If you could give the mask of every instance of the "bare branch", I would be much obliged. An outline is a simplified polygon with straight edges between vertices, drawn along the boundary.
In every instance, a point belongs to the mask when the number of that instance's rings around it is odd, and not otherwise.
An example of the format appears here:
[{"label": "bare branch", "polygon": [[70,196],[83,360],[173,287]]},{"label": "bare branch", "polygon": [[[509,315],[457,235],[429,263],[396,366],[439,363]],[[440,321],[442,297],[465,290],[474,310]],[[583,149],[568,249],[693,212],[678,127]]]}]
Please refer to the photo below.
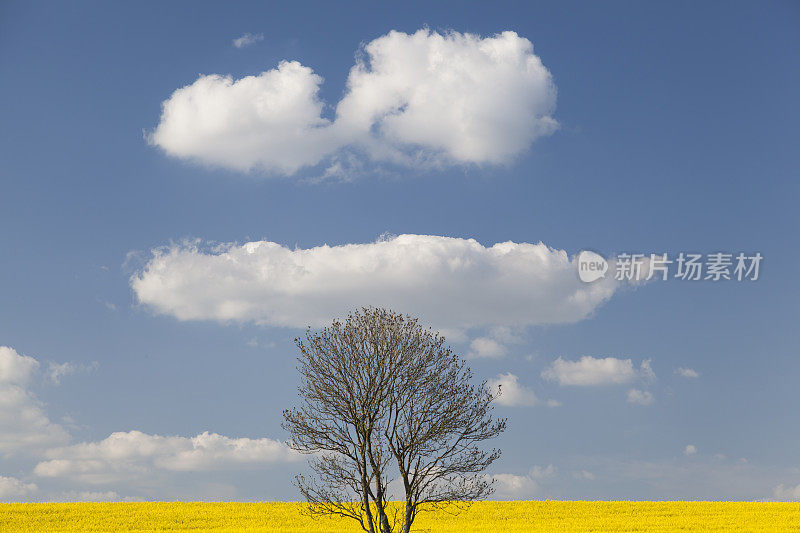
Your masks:
[{"label": "bare branch", "polygon": [[[301,405],[285,411],[283,427],[291,434],[290,447],[311,456],[308,464],[316,477],[310,481],[298,475],[297,486],[308,502],[310,515],[338,515],[355,519],[368,533],[408,532],[419,511],[437,509],[447,502],[460,502],[455,508],[491,494],[493,486],[481,473],[500,456],[500,450],[483,451],[482,443],[499,435],[506,428],[506,420],[492,417],[494,396],[483,382],[473,386],[471,369],[445,343],[444,337],[420,326],[416,319],[383,309],[364,308],[318,332],[307,331],[304,339],[298,339]],[[402,486],[403,508],[390,505],[391,464],[396,466],[396,475]]]}]

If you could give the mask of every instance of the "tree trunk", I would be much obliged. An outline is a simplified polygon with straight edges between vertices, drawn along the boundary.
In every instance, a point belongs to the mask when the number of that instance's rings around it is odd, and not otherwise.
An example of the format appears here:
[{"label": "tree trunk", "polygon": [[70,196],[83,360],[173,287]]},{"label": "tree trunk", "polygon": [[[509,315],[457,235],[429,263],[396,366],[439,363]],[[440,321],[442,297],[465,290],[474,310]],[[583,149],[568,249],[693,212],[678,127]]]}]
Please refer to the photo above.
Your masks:
[{"label": "tree trunk", "polygon": [[403,525],[403,533],[409,533],[410,531],[413,520],[413,516],[414,506],[409,499],[407,500],[405,506],[405,513]]},{"label": "tree trunk", "polygon": [[369,533],[375,533],[374,522],[367,490],[366,491],[366,487],[363,491],[363,500],[364,504],[365,512],[369,526]]},{"label": "tree trunk", "polygon": [[383,533],[391,533],[392,530],[389,524],[388,517],[386,514],[383,498],[384,496],[384,491],[379,481],[376,488],[376,502],[377,508],[380,524],[380,531]]}]

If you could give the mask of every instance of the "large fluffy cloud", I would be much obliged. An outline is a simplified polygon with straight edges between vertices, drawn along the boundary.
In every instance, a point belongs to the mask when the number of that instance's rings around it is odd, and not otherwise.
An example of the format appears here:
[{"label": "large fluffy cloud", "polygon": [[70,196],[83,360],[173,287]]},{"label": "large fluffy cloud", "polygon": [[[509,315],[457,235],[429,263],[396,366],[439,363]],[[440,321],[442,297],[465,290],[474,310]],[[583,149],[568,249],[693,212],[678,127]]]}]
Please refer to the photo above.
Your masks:
[{"label": "large fluffy cloud", "polygon": [[35,453],[46,447],[61,444],[69,438],[66,431],[59,425],[50,421],[41,404],[29,387],[32,375],[39,367],[39,363],[32,357],[20,354],[11,347],[0,346],[0,455],[20,453]]},{"label": "large fluffy cloud", "polygon": [[[510,30],[488,38],[455,32],[442,34],[426,29],[410,34],[393,31],[366,44],[348,77],[346,93],[338,104],[333,122],[323,117],[323,103],[316,97],[323,78],[296,61],[279,63],[278,68],[236,80],[229,76],[207,75],[176,91],[163,103],[160,122],[148,137],[149,142],[177,157],[242,171],[257,168],[288,175],[328,158],[332,161],[344,152],[365,154],[373,159],[413,165],[421,162],[452,163],[502,163],[525,151],[536,138],[552,133],[558,125],[552,117],[557,93],[550,74],[533,51],[531,42]],[[339,168],[334,161],[329,168]]]},{"label": "large fluffy cloud", "polygon": [[210,75],[201,77],[191,85],[179,89],[164,103],[160,122],[149,138],[150,142],[159,146],[171,155],[239,170],[261,167],[289,174],[303,166],[316,164],[331,148],[332,132],[326,128],[330,123],[321,117],[323,104],[316,97],[322,79],[309,68],[294,61],[281,63],[277,68],[258,75],[235,80],[228,76]]},{"label": "large fluffy cloud", "polygon": [[297,459],[297,455],[281,442],[270,439],[231,438],[213,433],[204,432],[192,438],[174,436],[168,437],[147,434],[139,431],[113,433],[103,441],[82,443],[50,450],[46,453],[47,460],[40,462],[34,469],[35,474],[42,477],[62,477],[88,483],[101,484],[148,475],[155,471],[200,471],[248,468]]},{"label": "large fluffy cloud", "polygon": [[549,72],[534,53],[531,42],[510,31],[488,38],[453,32],[443,35],[427,30],[421,30],[412,35],[394,31],[367,44],[364,58],[351,70],[348,80],[348,92],[337,107],[337,122],[365,133],[377,126],[381,139],[393,146],[415,146],[443,154],[456,162],[497,163],[505,161],[526,149],[533,139],[553,132],[557,124],[550,116],[555,106],[556,91]]},{"label": "large fluffy cloud", "polygon": [[215,320],[292,327],[321,326],[357,307],[371,305],[388,307],[420,317],[424,322],[441,329],[463,330],[484,326],[519,326],[576,322],[587,316],[614,293],[617,284],[612,278],[585,285],[577,279],[575,266],[566,252],[540,244],[505,242],[486,247],[474,240],[420,235],[403,235],[371,243],[292,249],[265,240],[241,245],[228,244],[209,251],[188,243],[154,251],[143,270],[132,277],[131,284],[140,302],[159,313],[172,315],[181,320]]}]

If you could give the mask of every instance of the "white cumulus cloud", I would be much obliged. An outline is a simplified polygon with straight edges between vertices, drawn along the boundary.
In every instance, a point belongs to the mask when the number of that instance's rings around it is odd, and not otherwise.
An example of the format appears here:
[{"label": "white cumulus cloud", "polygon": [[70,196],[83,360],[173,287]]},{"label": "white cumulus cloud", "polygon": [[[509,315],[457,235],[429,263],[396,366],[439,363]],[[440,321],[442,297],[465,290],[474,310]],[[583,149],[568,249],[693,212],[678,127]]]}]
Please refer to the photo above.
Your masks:
[{"label": "white cumulus cloud", "polygon": [[38,361],[32,357],[20,354],[12,347],[2,346],[0,350],[0,455],[23,453],[32,454],[44,448],[66,442],[69,436],[61,426],[50,421],[37,397],[29,388],[29,383],[33,374],[40,366]]},{"label": "white cumulus cloud", "polygon": [[489,329],[488,335],[473,339],[470,343],[469,351],[466,353],[467,358],[500,358],[505,356],[508,352],[507,344],[518,344],[523,342],[523,338],[517,331],[507,326],[495,326]]},{"label": "white cumulus cloud", "polygon": [[205,432],[191,438],[184,437],[151,435],[138,431],[113,433],[104,440],[97,442],[86,442],[49,450],[46,454],[47,459],[37,464],[33,472],[38,476],[67,478],[86,483],[101,484],[148,475],[155,471],[203,471],[258,467],[272,463],[296,460],[298,456],[280,441],[264,438],[232,438],[213,433]]},{"label": "white cumulus cloud", "polygon": [[[11,347],[0,347],[0,459],[16,462],[34,459],[38,462],[33,472],[43,483],[42,487],[11,477],[0,476],[0,501],[27,501],[32,499],[52,501],[106,501],[124,499],[111,489],[131,489],[148,499],[174,498],[176,494],[188,499],[234,499],[237,487],[214,482],[213,477],[222,472],[243,471],[299,460],[299,456],[280,441],[266,438],[233,438],[206,431],[192,438],[152,435],[136,431],[114,433],[102,441],[68,444],[71,439],[64,427],[51,421],[31,387],[41,365],[35,358],[20,354]],[[52,381],[75,370],[92,370],[96,365],[57,364],[52,363],[44,376]],[[64,482],[74,485],[116,483],[115,487],[103,487],[103,491],[87,491],[81,486],[68,486],[65,491],[53,492],[47,485],[63,488]],[[196,472],[206,472],[204,479],[197,479]],[[71,424],[68,417],[63,417],[64,423]]]},{"label": "white cumulus cloud", "polygon": [[414,146],[440,153],[454,162],[501,163],[522,152],[537,138],[552,133],[558,125],[551,115],[555,108],[556,90],[549,72],[534,53],[531,42],[510,31],[488,38],[454,32],[442,34],[428,30],[421,30],[411,35],[394,31],[367,44],[364,48],[364,56],[351,71],[348,80],[348,92],[337,107],[337,123],[365,134],[377,126],[379,138],[391,147]]},{"label": "white cumulus cloud", "polygon": [[511,373],[501,374],[494,378],[488,380],[487,384],[494,393],[501,392],[495,401],[500,405],[511,406],[531,406],[536,405],[539,401],[531,389],[520,384],[517,376]]},{"label": "white cumulus cloud", "polygon": [[[324,104],[317,97],[322,78],[297,61],[282,61],[276,69],[238,79],[215,74],[201,76],[193,83],[176,90],[163,104],[159,124],[148,135],[148,141],[175,157],[240,171],[258,169],[287,176],[327,159],[325,175],[341,175],[347,172],[342,165],[359,166],[351,160],[357,153],[373,160],[413,166],[423,164],[505,163],[526,150],[535,139],[552,133],[558,127],[553,115],[557,92],[550,73],[534,53],[532,42],[511,31],[488,37],[452,32],[440,33],[425,29],[410,34],[394,31],[365,44],[348,76],[346,93],[335,107],[334,121],[323,117]],[[244,46],[257,37],[246,35],[236,40]]]},{"label": "white cumulus cloud", "polygon": [[200,162],[244,171],[257,167],[288,174],[293,173],[303,166],[315,164],[336,146],[328,121],[321,116],[323,104],[317,97],[321,78],[310,69],[295,61],[283,61],[276,69],[235,80],[229,76],[212,75],[202,76],[191,85],[178,89],[163,103],[160,123],[148,137],[150,142],[162,148],[167,154]]},{"label": "white cumulus cloud", "polygon": [[32,483],[25,483],[14,477],[0,476],[0,501],[7,502],[18,501],[26,498],[37,491],[38,489],[37,485]]},{"label": "white cumulus cloud", "polygon": [[537,481],[553,477],[557,470],[555,466],[551,465],[544,466],[534,465],[527,474],[523,475],[507,473],[495,474],[489,477],[494,480],[497,492],[494,496],[498,499],[523,499],[532,497],[541,490]]},{"label": "white cumulus cloud", "polygon": [[551,381],[556,381],[559,385],[582,386],[612,385],[629,383],[637,379],[653,380],[654,376],[649,360],[643,361],[637,371],[631,359],[621,359],[613,357],[597,358],[590,356],[585,356],[576,361],[565,360],[560,356],[548,367],[542,373],[542,377]]},{"label": "white cumulus cloud", "polygon": [[697,453],[697,449],[695,445],[690,444],[685,446],[684,451],[683,453],[687,456],[692,456],[696,454]]},{"label": "white cumulus cloud", "polygon": [[618,284],[612,279],[584,285],[576,277],[574,264],[566,252],[540,244],[505,242],[486,247],[474,240],[421,235],[403,235],[371,243],[292,249],[270,241],[229,244],[210,250],[188,243],[155,250],[144,268],[130,279],[139,301],[156,312],[185,320],[210,320],[290,327],[321,326],[359,306],[383,306],[419,317],[436,328],[459,330],[494,325],[522,326],[576,322],[588,316],[614,293]]},{"label": "white cumulus cloud", "polygon": [[539,487],[535,480],[529,476],[506,473],[501,473],[490,476],[494,481],[496,491],[494,497],[501,500],[512,499],[523,499],[530,496],[538,491]]},{"label": "white cumulus cloud", "polygon": [[470,350],[467,355],[471,358],[500,358],[506,355],[507,349],[505,346],[496,340],[489,337],[479,337],[472,340],[470,344]]},{"label": "white cumulus cloud", "polygon": [[20,354],[13,348],[6,346],[0,346],[0,384],[6,384],[25,385],[29,382],[32,375],[39,367],[39,363],[32,357]]}]

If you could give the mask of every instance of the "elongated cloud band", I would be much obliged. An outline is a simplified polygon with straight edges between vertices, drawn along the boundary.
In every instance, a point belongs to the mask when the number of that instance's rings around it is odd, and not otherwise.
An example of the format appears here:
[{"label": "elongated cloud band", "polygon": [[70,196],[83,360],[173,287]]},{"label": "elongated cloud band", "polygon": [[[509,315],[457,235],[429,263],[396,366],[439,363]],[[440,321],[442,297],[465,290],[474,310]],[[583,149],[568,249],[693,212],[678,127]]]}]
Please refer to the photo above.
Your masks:
[{"label": "elongated cloud band", "polygon": [[551,381],[556,381],[559,385],[576,386],[589,386],[622,384],[629,383],[637,379],[649,380],[655,377],[649,359],[642,361],[637,371],[631,359],[622,359],[613,357],[597,358],[590,356],[583,356],[579,360],[571,361],[559,357],[548,367],[542,371],[542,377]]},{"label": "elongated cloud band", "polygon": [[488,38],[454,32],[443,34],[422,29],[413,34],[393,31],[366,44],[348,76],[346,92],[336,106],[333,120],[324,117],[325,103],[317,96],[323,79],[310,68],[296,61],[282,61],[275,69],[238,79],[215,74],[200,76],[193,84],[177,89],[163,104],[159,123],[148,136],[148,141],[175,157],[241,171],[256,169],[287,175],[328,160],[328,175],[341,172],[341,162],[355,156],[404,165],[478,163],[504,163],[526,150],[535,139],[552,133],[559,126],[553,117],[557,92],[551,75],[533,51],[532,42],[510,31]]},{"label": "elongated cloud band", "polygon": [[589,284],[579,282],[574,263],[565,251],[538,244],[506,242],[486,247],[474,240],[423,235],[403,235],[370,243],[293,249],[268,241],[228,244],[207,251],[192,243],[154,250],[144,269],[131,278],[131,285],[140,302],[157,312],[185,320],[210,320],[290,327],[321,326],[355,308],[368,305],[389,307],[413,315],[438,328],[459,330],[492,325],[519,326],[576,322],[584,318],[612,295],[618,285],[612,278]]},{"label": "elongated cloud band", "polygon": [[114,433],[100,442],[88,442],[50,450],[46,454],[48,459],[39,463],[33,472],[39,477],[67,477],[90,483],[106,483],[139,475],[149,474],[152,470],[187,471],[219,470],[239,468],[252,468],[260,465],[298,459],[297,455],[281,442],[270,439],[231,438],[206,431],[192,438],[152,435],[136,431]]}]

